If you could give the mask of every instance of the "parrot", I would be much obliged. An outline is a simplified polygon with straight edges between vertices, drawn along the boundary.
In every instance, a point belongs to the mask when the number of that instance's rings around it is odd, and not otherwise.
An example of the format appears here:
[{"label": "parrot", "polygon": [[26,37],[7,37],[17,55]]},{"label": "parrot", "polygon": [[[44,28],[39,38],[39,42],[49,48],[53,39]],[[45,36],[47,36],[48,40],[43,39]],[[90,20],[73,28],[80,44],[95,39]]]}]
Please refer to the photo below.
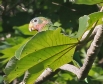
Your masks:
[{"label": "parrot", "polygon": [[53,24],[50,19],[43,17],[36,17],[32,19],[29,24],[29,31],[38,31],[39,32],[49,30],[53,30],[57,28],[53,26]]}]

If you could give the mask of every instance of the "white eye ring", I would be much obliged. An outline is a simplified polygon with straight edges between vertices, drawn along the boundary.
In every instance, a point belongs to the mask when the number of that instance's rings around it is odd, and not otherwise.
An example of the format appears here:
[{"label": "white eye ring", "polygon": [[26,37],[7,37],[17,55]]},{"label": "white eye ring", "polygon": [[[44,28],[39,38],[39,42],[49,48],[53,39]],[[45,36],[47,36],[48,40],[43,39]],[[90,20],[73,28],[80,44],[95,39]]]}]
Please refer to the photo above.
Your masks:
[{"label": "white eye ring", "polygon": [[34,18],[32,21],[34,25],[37,25],[39,23],[39,19],[38,18]]},{"label": "white eye ring", "polygon": [[36,19],[34,19],[33,22],[38,22],[38,20]]}]

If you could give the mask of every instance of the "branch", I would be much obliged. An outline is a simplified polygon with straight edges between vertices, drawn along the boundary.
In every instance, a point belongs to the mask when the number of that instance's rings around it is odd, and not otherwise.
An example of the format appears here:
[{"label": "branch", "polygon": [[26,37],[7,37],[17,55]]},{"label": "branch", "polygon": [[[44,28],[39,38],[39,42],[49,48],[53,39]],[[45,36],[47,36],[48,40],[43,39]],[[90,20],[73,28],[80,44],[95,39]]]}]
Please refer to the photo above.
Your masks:
[{"label": "branch", "polygon": [[62,70],[63,70],[71,72],[75,74],[75,76],[76,74],[78,78],[79,74],[79,68],[78,68],[73,65],[69,64],[65,64],[59,68]]},{"label": "branch", "polygon": [[103,25],[100,25],[96,28],[98,28],[97,32],[92,43],[91,43],[90,47],[87,52],[87,55],[84,62],[82,67],[80,69],[72,65],[68,65],[68,64],[62,66],[61,70],[62,68],[62,70],[66,70],[71,72],[75,74],[75,76],[76,74],[79,80],[83,80],[88,74],[89,70],[90,70],[95,59],[99,52],[101,46],[103,42],[103,36],[102,38],[103,34]]},{"label": "branch", "polygon": [[[80,41],[80,44],[77,45],[77,47],[76,47],[76,51],[81,49],[81,48],[90,41],[93,40],[93,38],[96,35],[98,29],[99,29],[100,25],[96,26],[90,36],[89,36],[88,40],[85,41],[86,37],[89,34],[90,30],[86,31],[82,37]],[[85,41],[85,42],[84,42]]]},{"label": "branch", "polygon": [[40,84],[45,81],[52,77],[56,74],[61,70],[69,71],[77,75],[78,76],[79,76],[79,72],[78,74],[79,69],[76,67],[70,64],[66,64],[60,67],[60,68],[53,72],[50,68],[45,69],[43,73],[38,77],[35,83],[36,84]]},{"label": "branch", "polygon": [[102,38],[103,34],[103,25],[101,25],[96,34],[92,43],[91,44],[91,45],[87,52],[87,55],[84,62],[82,67],[80,69],[80,74],[78,78],[80,79],[80,80],[85,78],[87,75],[92,66],[93,63],[96,57],[97,56],[101,46],[103,42],[103,36]]},{"label": "branch", "polygon": [[[79,68],[76,67],[70,64],[66,64],[62,66],[57,70],[58,71],[52,72],[53,71],[49,68],[48,68],[45,70],[44,71],[37,79],[35,83],[36,84],[40,84],[40,83],[45,81],[51,77],[56,74],[61,70],[63,70],[71,72],[75,74],[75,76],[76,74],[78,78],[79,76],[79,71],[80,73]],[[89,38],[88,41],[92,40],[95,35],[97,31],[100,26],[96,26]],[[90,30],[88,31],[86,31],[82,37],[81,42],[83,42],[88,34]],[[83,47],[84,44],[79,45],[81,44],[77,45],[76,51],[77,50],[78,50]]]},{"label": "branch", "polygon": [[50,68],[46,68],[48,69],[45,69],[43,73],[38,77],[35,83],[36,84],[41,84],[47,80],[52,77],[60,71],[60,69],[57,69],[57,70],[53,72]]},{"label": "branch", "polygon": [[[102,47],[103,40],[103,36],[102,38],[103,34],[103,25],[99,25],[98,29],[95,36],[94,35],[94,39],[89,48],[87,51],[87,55],[84,62],[82,67],[81,67],[79,71],[80,71],[79,74],[78,78],[79,80],[83,80],[88,74],[88,73],[91,68],[94,61],[100,50],[101,45]],[[103,6],[100,11],[101,13],[103,10]]]}]

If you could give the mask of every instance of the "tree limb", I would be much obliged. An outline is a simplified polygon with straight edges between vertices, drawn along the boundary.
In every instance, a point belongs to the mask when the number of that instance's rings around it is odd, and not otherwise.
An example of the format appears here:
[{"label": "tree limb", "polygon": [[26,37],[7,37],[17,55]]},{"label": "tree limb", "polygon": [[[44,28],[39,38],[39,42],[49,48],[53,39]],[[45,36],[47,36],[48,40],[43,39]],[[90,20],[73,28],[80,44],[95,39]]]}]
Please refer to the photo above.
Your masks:
[{"label": "tree limb", "polygon": [[80,69],[80,76],[79,74],[78,79],[80,79],[80,80],[85,78],[87,75],[92,66],[93,63],[96,57],[97,56],[101,46],[103,42],[103,36],[102,38],[103,34],[103,25],[101,25],[98,30],[95,36],[93,41],[90,46],[90,47],[87,52],[87,55],[84,62],[82,67]]},{"label": "tree limb", "polygon": [[[94,39],[93,38],[97,32],[97,31],[99,29],[100,25],[96,26],[91,34],[89,37],[88,40],[85,41],[85,39],[88,34],[90,32],[90,30],[86,31],[82,37],[80,41],[80,44],[77,45],[77,47],[76,47],[76,51],[81,49],[88,42]],[[84,41],[85,41],[85,42]]]},{"label": "tree limb", "polygon": [[35,83],[36,84],[41,84],[45,81],[52,77],[60,71],[60,69],[58,69],[54,72],[53,73],[52,69],[48,68],[46,69],[45,69],[43,73],[38,77]]},{"label": "tree limb", "polygon": [[79,68],[78,68],[73,65],[69,64],[65,64],[59,68],[62,70],[63,70],[71,72],[75,74],[75,76],[76,74],[78,78],[79,74]]}]

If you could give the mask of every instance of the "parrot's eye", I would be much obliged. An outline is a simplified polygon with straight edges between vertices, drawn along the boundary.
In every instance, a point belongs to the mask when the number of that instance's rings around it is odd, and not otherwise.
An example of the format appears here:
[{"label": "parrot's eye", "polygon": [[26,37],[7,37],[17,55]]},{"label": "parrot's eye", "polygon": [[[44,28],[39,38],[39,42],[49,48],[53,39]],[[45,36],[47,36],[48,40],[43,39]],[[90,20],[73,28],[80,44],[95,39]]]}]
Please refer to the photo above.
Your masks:
[{"label": "parrot's eye", "polygon": [[32,21],[35,23],[39,22],[38,21],[38,19],[36,18]]},{"label": "parrot's eye", "polygon": [[37,25],[39,23],[39,19],[37,18],[35,18],[30,21],[35,25]]},{"label": "parrot's eye", "polygon": [[35,22],[37,22],[36,18],[34,21]]}]

